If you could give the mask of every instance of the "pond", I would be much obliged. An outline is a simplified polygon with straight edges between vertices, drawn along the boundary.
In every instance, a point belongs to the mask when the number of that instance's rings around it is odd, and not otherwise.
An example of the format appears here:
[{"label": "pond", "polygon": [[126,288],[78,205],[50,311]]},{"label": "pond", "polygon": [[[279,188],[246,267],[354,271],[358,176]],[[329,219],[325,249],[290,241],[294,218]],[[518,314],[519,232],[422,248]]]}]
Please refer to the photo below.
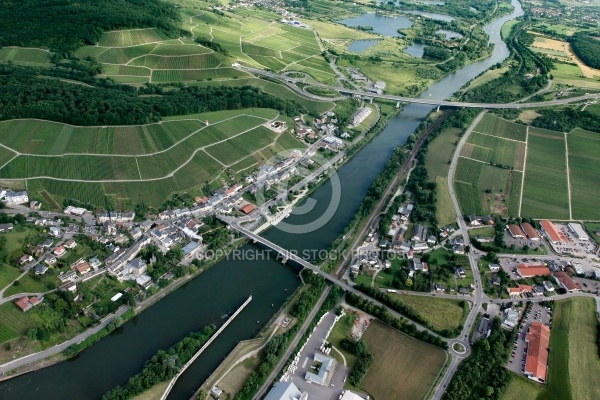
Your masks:
[{"label": "pond", "polygon": [[361,53],[376,45],[379,41],[380,40],[359,40],[350,44],[348,47],[349,50],[356,53]]},{"label": "pond", "polygon": [[375,33],[391,37],[398,37],[403,36],[397,32],[400,29],[410,28],[413,24],[409,18],[403,16],[393,17],[385,16],[373,13],[369,13],[338,21],[340,23],[350,27],[365,26],[369,26],[373,28],[373,33]]},{"label": "pond", "polygon": [[417,43],[413,43],[413,44],[404,49],[403,52],[417,58],[421,58],[423,57],[425,45],[423,44]]},{"label": "pond", "polygon": [[415,10],[402,10],[402,12],[408,14],[417,15],[428,18],[441,21],[450,22],[454,20],[454,17],[445,14],[441,14],[421,11]]},{"label": "pond", "polygon": [[446,30],[442,29],[435,32],[437,34],[439,34],[444,35],[447,40],[450,40],[458,38],[459,39],[463,37],[463,35],[457,32],[455,32],[450,30]]}]

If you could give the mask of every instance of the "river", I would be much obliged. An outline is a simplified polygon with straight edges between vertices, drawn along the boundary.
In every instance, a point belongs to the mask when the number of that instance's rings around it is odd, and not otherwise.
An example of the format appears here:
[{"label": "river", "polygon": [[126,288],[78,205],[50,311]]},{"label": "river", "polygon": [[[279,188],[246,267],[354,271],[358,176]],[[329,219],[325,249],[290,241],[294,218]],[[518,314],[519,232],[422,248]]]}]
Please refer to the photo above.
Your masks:
[{"label": "river", "polygon": [[[27,400],[40,397],[45,400],[82,399],[97,399],[114,386],[124,383],[142,368],[144,362],[159,349],[166,349],[190,332],[212,323],[221,324],[223,314],[231,312],[245,300],[249,294],[253,294],[253,300],[248,306],[180,378],[168,399],[187,400],[190,396],[240,340],[252,338],[298,285],[297,271],[274,260],[242,260],[226,259],[216,265],[125,324],[115,332],[68,361],[0,383],[0,399],[15,400]],[[338,171],[341,188],[339,204],[331,219],[317,231],[303,234],[289,233],[276,227],[269,230],[263,235],[281,246],[300,251],[327,249],[354,216],[369,186],[381,170],[396,146],[403,144],[433,108],[427,105],[409,104],[393,119],[384,130]],[[491,57],[463,68],[429,87],[420,98],[446,99],[466,83],[493,65],[504,60],[510,53],[500,37],[501,26],[507,21],[524,14],[518,0],[513,0],[514,12],[485,25],[485,29],[495,47]],[[283,223],[298,226],[318,219],[329,206],[334,186],[330,181],[317,189],[297,210]],[[256,249],[249,244],[242,248],[251,252]],[[304,213],[307,205],[313,208]]]}]

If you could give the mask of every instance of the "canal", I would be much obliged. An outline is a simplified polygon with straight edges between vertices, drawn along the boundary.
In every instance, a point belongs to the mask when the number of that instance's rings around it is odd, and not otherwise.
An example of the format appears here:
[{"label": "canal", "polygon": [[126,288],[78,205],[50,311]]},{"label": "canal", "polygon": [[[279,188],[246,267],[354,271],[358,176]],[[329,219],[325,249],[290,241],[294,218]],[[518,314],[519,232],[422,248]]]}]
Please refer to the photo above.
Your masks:
[{"label": "canal", "polygon": [[[224,315],[233,311],[252,293],[253,301],[180,378],[170,394],[169,399],[187,400],[239,341],[253,337],[299,284],[297,271],[274,260],[229,259],[222,261],[125,324],[115,332],[68,361],[0,383],[0,399],[25,400],[41,397],[47,400],[80,399],[98,399],[108,390],[127,381],[130,376],[140,371],[143,363],[159,349],[166,349],[189,333],[211,323],[220,324]],[[283,247],[296,250],[301,255],[328,248],[354,216],[369,186],[381,170],[396,146],[403,144],[433,108],[427,105],[409,104],[393,119],[384,130],[337,172],[341,186],[339,192],[330,181],[319,187],[301,206],[283,221],[287,229],[272,228],[263,235]],[[500,35],[502,24],[523,14],[520,4],[517,0],[513,0],[514,12],[485,25],[485,30],[490,36],[490,43],[495,46],[491,57],[463,68],[429,87],[420,97],[438,99],[448,98],[467,82],[508,56],[509,52]],[[339,204],[330,219],[316,231],[300,234],[290,233],[290,226],[302,226],[321,217],[338,194]],[[241,249],[252,254],[257,248],[247,244]]]}]

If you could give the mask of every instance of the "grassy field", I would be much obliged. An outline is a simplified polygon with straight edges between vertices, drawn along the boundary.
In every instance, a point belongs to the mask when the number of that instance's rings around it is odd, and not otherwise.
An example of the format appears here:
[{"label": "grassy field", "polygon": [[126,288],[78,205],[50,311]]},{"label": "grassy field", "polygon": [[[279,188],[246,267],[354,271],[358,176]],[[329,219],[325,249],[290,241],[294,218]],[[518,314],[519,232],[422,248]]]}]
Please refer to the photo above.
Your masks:
[{"label": "grassy field", "polygon": [[17,278],[21,273],[17,268],[7,264],[0,264],[0,290],[4,288]]},{"label": "grassy field", "polygon": [[[550,348],[548,372],[548,390],[539,398],[545,400],[569,400],[573,398],[571,395],[571,369],[569,352],[570,348],[569,326],[572,313],[572,299],[556,302],[555,305],[550,340]],[[597,351],[587,350],[597,357]],[[580,344],[578,337],[577,342]]]},{"label": "grassy field", "polygon": [[569,172],[573,218],[576,219],[587,219],[600,220],[600,210],[595,205],[600,203],[600,186],[595,172],[600,171],[600,134],[579,129],[576,129],[567,136],[569,163]]},{"label": "grassy field", "polygon": [[28,329],[37,325],[41,321],[36,314],[23,312],[12,302],[8,302],[0,305],[0,344],[25,334]]},{"label": "grassy field", "polygon": [[486,134],[514,140],[522,141],[526,141],[526,135],[527,127],[523,125],[513,123],[490,114],[486,114],[475,128],[474,131]]},{"label": "grassy field", "polygon": [[445,353],[441,349],[409,337],[382,323],[375,320],[363,335],[363,339],[367,345],[368,352],[374,356],[374,361],[363,381],[362,387],[376,399],[423,399],[429,390],[446,360]]},{"label": "grassy field", "polygon": [[464,310],[460,305],[458,300],[430,297],[399,294],[390,294],[391,297],[396,298],[417,311],[434,327],[439,330],[447,329],[453,330],[462,325],[464,317]]},{"label": "grassy field", "polygon": [[462,132],[457,128],[448,128],[439,134],[428,146],[428,148],[426,164],[430,180],[434,180],[438,177],[447,177],[451,158],[456,144]]},{"label": "grassy field", "polygon": [[11,62],[22,65],[39,66],[47,66],[50,62],[50,52],[46,50],[31,48],[6,47],[4,48],[0,48],[0,62]]},{"label": "grassy field", "polygon": [[566,171],[565,144],[563,133],[531,128],[529,131],[527,161],[523,194],[522,215],[531,217],[546,218],[569,219],[568,207],[569,203]]},{"label": "grassy field", "polygon": [[513,374],[510,382],[506,390],[502,395],[501,399],[504,400],[523,399],[534,400],[542,393],[544,392],[544,387],[536,383],[517,374]]},{"label": "grassy field", "polygon": [[160,400],[163,394],[167,388],[170,382],[168,379],[167,381],[161,382],[152,386],[152,387],[147,390],[136,396],[131,398],[133,400]]},{"label": "grassy field", "polygon": [[[358,359],[357,356],[343,349],[340,343],[345,338],[352,339],[351,331],[353,324],[354,313],[349,312],[336,323],[327,340],[344,355],[347,365],[351,369],[354,367]],[[342,359],[336,351],[332,351],[331,354],[338,362],[343,363]]]},{"label": "grassy field", "polygon": [[[201,114],[170,119],[161,123],[138,126],[96,127],[77,127],[51,122],[35,120],[14,120],[0,123],[0,135],[3,144],[22,153],[0,169],[0,176],[7,178],[29,178],[32,182],[30,190],[34,196],[54,196],[57,203],[61,203],[62,199],[71,197],[95,204],[105,205],[106,195],[114,195],[118,198],[129,198],[133,201],[141,200],[139,193],[132,196],[132,192],[139,192],[139,182],[147,189],[155,186],[160,189],[142,200],[150,205],[159,205],[174,191],[186,190],[202,185],[218,176],[227,167],[235,164],[261,150],[270,149],[274,153],[287,148],[304,148],[303,144],[295,139],[289,132],[276,133],[260,125],[277,116],[277,111],[264,109],[248,109]],[[51,177],[84,182],[55,181]],[[4,158],[12,159],[10,154]]]},{"label": "grassy field", "polygon": [[436,190],[437,197],[436,210],[436,217],[440,226],[451,223],[456,221],[456,213],[452,201],[448,187],[447,179],[443,177],[437,177],[436,180],[437,187]]}]

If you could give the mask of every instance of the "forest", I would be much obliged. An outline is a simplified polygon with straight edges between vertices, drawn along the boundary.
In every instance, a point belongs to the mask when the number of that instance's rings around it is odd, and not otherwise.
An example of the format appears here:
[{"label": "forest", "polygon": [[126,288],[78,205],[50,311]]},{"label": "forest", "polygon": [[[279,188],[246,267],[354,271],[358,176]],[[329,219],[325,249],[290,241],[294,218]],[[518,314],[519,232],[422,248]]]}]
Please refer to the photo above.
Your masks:
[{"label": "forest", "polygon": [[[236,87],[187,87],[166,91],[160,87],[151,85],[145,88],[139,89],[124,85],[118,85],[109,80],[96,79],[91,81],[95,87],[74,84],[56,79],[49,79],[39,76],[41,69],[0,64],[0,120],[20,118],[37,118],[78,125],[121,125],[146,124],[159,121],[162,116],[183,115],[212,111],[247,108],[272,108],[290,116],[306,112],[300,105],[290,100],[281,100],[252,86]],[[141,96],[151,94],[154,96]]]},{"label": "forest", "polygon": [[54,52],[66,55],[85,44],[96,45],[103,31],[131,28],[157,28],[170,37],[180,36],[180,18],[178,10],[171,4],[158,0],[79,0],[75,2],[68,0],[24,0],[18,1],[0,0],[0,46],[14,46],[47,48]]},{"label": "forest", "polygon": [[588,66],[593,68],[600,69],[600,39],[593,37],[587,32],[579,32],[571,37],[569,40],[576,55]]},{"label": "forest", "polygon": [[570,107],[563,110],[545,109],[537,110],[541,115],[533,120],[532,125],[536,127],[559,131],[568,132],[577,127],[580,127],[590,131],[600,132],[600,119],[596,115],[585,110],[581,111],[574,108]]}]

